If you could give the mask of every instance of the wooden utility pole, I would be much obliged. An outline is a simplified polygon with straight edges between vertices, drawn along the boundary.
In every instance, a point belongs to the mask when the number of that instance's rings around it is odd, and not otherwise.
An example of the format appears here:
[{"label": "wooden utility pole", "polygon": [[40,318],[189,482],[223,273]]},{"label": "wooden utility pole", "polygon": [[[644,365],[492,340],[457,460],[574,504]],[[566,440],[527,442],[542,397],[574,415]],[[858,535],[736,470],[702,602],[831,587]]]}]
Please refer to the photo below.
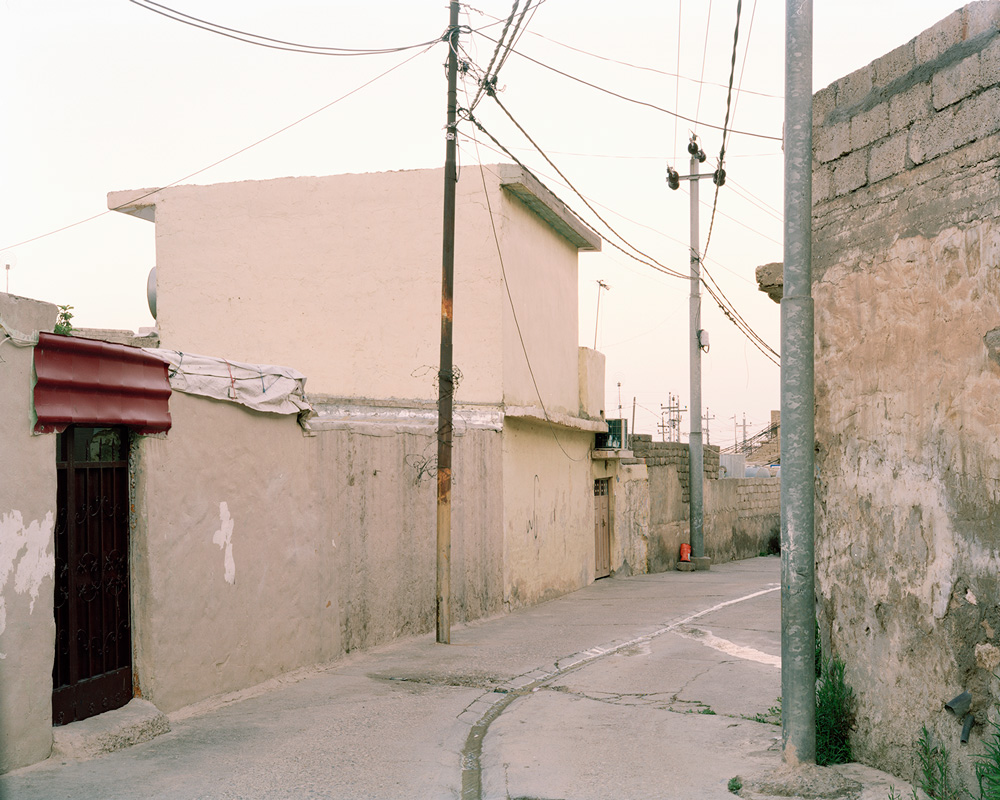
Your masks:
[{"label": "wooden utility pole", "polygon": [[451,507],[454,373],[453,366],[453,303],[455,235],[457,120],[457,55],[459,28],[459,1],[450,2],[450,20],[447,36],[449,47],[447,70],[448,91],[447,102],[446,155],[444,178],[441,329],[438,414],[437,499],[437,521],[436,640],[440,643],[450,644],[451,610],[450,565],[451,543]]}]

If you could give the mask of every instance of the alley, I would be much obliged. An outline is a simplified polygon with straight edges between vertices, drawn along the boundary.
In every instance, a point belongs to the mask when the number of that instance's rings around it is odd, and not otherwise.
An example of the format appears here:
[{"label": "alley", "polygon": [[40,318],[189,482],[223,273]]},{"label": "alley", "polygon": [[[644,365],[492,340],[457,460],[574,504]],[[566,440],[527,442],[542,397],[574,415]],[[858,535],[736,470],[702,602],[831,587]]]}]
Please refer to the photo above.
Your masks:
[{"label": "alley", "polygon": [[727,780],[780,765],[780,728],[766,720],[780,692],[779,558],[767,557],[720,565],[702,573],[669,573],[603,580],[573,594],[533,608],[454,630],[452,646],[435,645],[432,635],[401,641],[170,715],[172,731],[149,742],[91,761],[50,761],[0,777],[0,796],[19,800],[169,798],[637,798],[727,798]]}]

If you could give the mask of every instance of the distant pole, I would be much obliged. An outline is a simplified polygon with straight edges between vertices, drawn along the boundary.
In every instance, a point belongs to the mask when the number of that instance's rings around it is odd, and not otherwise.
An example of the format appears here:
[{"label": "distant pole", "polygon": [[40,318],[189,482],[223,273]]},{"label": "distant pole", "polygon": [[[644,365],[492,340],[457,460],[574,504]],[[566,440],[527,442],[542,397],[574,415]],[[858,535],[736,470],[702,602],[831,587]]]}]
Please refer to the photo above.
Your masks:
[{"label": "distant pole", "polygon": [[815,628],[816,620],[814,517],[815,488],[814,373],[814,313],[811,276],[813,0],[786,0],[785,53],[784,177],[784,290],[781,305],[781,420],[784,430],[781,439],[782,488],[781,493],[782,736],[784,760],[788,765],[816,762],[815,656]]},{"label": "distant pole", "polygon": [[448,96],[447,101],[446,157],[444,175],[441,328],[438,417],[437,496],[437,521],[436,640],[440,643],[450,644],[451,610],[450,564],[451,546],[451,503],[454,375],[453,366],[453,304],[455,235],[457,116],[457,54],[459,30],[459,1],[451,0],[448,35],[449,49],[447,67]]},{"label": "distant pole", "polygon": [[690,155],[690,285],[691,289],[689,323],[690,395],[689,474],[690,516],[690,542],[693,558],[704,558],[703,519],[703,495],[704,459],[701,426],[701,321],[699,215],[699,164],[705,160],[705,156],[693,135],[687,149]]},{"label": "distant pole", "polygon": [[598,286],[597,309],[597,317],[595,323],[595,330],[594,349],[597,350],[597,345],[599,321],[599,316],[601,293],[602,290],[608,290],[611,288],[604,281],[599,279],[597,282]]},{"label": "distant pole", "polygon": [[632,436],[635,432],[636,402],[637,398],[634,395],[633,402],[632,427],[631,425]]},{"label": "distant pole", "polygon": [[9,293],[9,278],[11,266],[9,263],[5,264],[6,280],[6,293]]}]

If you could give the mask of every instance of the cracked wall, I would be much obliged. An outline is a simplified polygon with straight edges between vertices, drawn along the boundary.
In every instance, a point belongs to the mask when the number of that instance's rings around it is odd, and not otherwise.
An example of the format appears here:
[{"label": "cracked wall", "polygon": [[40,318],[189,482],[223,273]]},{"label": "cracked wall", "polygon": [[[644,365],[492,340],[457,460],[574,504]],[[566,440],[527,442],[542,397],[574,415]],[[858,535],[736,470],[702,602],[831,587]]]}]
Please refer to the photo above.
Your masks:
[{"label": "cracked wall", "polygon": [[[1000,365],[992,357],[990,334],[1000,327],[1000,114],[1000,1],[968,4],[906,44],[818,93],[814,99],[813,294],[816,302],[817,574],[821,628],[826,652],[842,657],[860,704],[854,747],[861,760],[905,776],[914,775],[914,744],[924,723],[968,764],[968,753],[981,751],[982,722],[996,718],[1000,683],[994,676],[1000,620]],[[969,746],[958,744],[960,726],[942,704],[964,690],[972,691],[978,722]]]}]

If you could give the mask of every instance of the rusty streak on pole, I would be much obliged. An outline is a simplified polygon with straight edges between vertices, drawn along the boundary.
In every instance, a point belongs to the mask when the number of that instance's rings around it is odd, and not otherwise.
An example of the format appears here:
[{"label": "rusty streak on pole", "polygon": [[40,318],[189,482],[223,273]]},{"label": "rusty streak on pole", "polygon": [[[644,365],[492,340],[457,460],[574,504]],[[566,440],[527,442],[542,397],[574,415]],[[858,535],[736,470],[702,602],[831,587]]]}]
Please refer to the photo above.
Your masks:
[{"label": "rusty streak on pole", "polygon": [[437,521],[436,640],[440,643],[450,644],[451,610],[451,589],[450,585],[452,457],[454,376],[453,367],[453,303],[455,235],[457,116],[457,58],[459,11],[459,0],[452,0],[450,7],[450,20],[447,36],[449,47],[447,67],[448,93],[443,225],[441,330],[439,382],[437,478]]}]

